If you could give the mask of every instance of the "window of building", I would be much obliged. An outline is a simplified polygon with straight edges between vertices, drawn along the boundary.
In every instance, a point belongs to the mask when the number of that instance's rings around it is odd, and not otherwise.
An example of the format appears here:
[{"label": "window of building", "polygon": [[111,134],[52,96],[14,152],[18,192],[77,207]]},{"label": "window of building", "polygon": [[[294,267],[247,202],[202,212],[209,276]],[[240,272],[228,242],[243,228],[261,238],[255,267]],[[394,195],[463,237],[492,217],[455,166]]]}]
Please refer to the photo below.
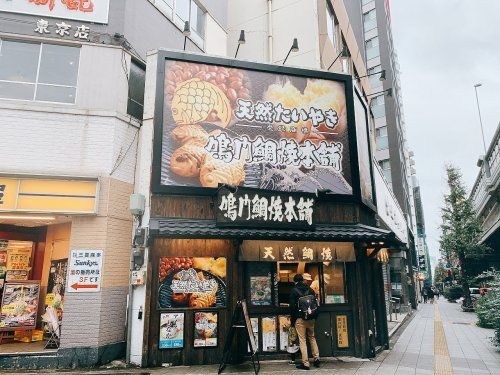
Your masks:
[{"label": "window of building", "polygon": [[386,160],[381,160],[380,159],[379,164],[382,170],[384,176],[387,182],[391,183],[392,181],[391,171],[390,160],[388,159],[384,159]]},{"label": "window of building", "polygon": [[366,32],[371,30],[377,27],[376,11],[377,10],[373,9],[368,12],[364,14],[363,15],[364,31]]},{"label": "window of building", "polygon": [[0,98],[53,102],[75,104],[79,62],[80,49],[76,47],[52,44],[23,42],[6,40],[0,40]]},{"label": "window of building", "polygon": [[142,121],[143,115],[144,91],[145,89],[145,72],[144,68],[140,66],[136,63],[132,61],[130,70],[129,83],[129,87],[127,111],[128,114]]},{"label": "window of building", "polygon": [[377,36],[366,41],[366,54],[367,60],[369,60],[377,57],[380,55],[379,48],[379,41]]},{"label": "window of building", "polygon": [[382,85],[382,81],[380,81],[380,74],[382,70],[381,65],[377,65],[367,70],[367,74],[369,74],[368,79],[369,77],[370,84],[372,88],[377,87]]},{"label": "window of building", "polygon": [[385,102],[384,95],[382,94],[371,99],[371,103],[370,104],[371,108],[374,118],[378,118],[386,116],[385,115]]},{"label": "window of building", "polygon": [[301,262],[290,263],[286,262],[270,263],[264,262],[248,262],[246,268],[248,291],[248,297],[251,306],[275,306],[288,307],[290,294],[294,286],[293,278],[298,273],[302,274],[309,273],[313,280],[310,286],[316,293],[321,304],[335,304],[347,302],[346,291],[345,262],[339,262],[311,263]]},{"label": "window of building", "polygon": [[333,12],[327,4],[327,7],[326,18],[328,36],[333,45],[335,51],[339,51],[338,36],[338,23],[335,16]]},{"label": "window of building", "polygon": [[382,126],[384,127],[377,128],[376,131],[376,140],[377,150],[381,150],[389,148],[388,147],[388,141],[387,126]]},{"label": "window of building", "polygon": [[345,284],[345,263],[335,262],[330,263],[323,263],[324,297],[322,301],[327,304],[336,303],[346,303]]},{"label": "window of building", "polygon": [[189,21],[191,30],[192,32],[190,37],[198,46],[203,47],[203,44],[205,36],[205,11],[200,7],[196,1],[192,0],[156,0],[154,3],[156,7],[160,10],[169,18],[183,31],[185,21]]}]

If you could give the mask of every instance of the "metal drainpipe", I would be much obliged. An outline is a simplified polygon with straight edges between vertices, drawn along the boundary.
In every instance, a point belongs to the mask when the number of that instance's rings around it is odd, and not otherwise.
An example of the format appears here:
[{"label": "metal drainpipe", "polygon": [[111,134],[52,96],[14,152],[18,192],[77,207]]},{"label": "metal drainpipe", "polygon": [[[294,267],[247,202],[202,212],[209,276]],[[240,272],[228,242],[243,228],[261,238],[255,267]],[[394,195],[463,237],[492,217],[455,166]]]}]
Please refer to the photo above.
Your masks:
[{"label": "metal drainpipe", "polygon": [[268,58],[270,63],[273,63],[273,34],[272,30],[273,26],[272,19],[272,0],[268,0]]},{"label": "metal drainpipe", "polygon": [[133,253],[131,248],[130,264],[128,292],[127,305],[126,328],[126,363],[130,365],[131,347],[132,320],[133,291],[133,287],[131,281],[131,271],[135,268],[134,261]]}]

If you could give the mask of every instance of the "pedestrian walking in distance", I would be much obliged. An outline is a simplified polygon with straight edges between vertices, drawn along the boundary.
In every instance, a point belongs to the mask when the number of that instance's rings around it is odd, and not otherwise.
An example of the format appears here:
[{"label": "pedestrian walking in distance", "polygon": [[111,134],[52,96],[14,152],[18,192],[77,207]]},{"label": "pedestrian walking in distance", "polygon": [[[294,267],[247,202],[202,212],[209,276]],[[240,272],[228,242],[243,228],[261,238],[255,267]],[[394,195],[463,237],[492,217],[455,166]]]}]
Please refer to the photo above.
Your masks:
[{"label": "pedestrian walking in distance", "polygon": [[423,296],[424,303],[427,303],[428,297],[428,293],[427,288],[424,288],[422,292],[422,296]]},{"label": "pedestrian walking in distance", "polygon": [[435,303],[434,302],[434,293],[431,287],[430,289],[429,287],[428,292],[428,297],[431,304]]},{"label": "pedestrian walking in distance", "polygon": [[299,339],[299,343],[302,359],[302,363],[296,366],[299,370],[310,370],[310,365],[307,348],[307,339],[308,337],[314,360],[313,364],[316,368],[320,366],[319,350],[316,342],[314,330],[315,328],[315,321],[318,311],[318,304],[315,293],[309,286],[312,281],[311,274],[295,274],[294,279],[295,285],[291,292],[289,301],[291,309],[291,323],[296,329]]}]

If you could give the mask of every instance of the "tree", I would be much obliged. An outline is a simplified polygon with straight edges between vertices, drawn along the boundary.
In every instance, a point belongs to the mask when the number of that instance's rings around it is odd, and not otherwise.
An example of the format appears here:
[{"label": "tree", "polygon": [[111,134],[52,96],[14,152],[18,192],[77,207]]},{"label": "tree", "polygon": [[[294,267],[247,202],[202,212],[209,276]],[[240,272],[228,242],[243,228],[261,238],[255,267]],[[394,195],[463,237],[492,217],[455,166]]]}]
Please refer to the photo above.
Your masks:
[{"label": "tree", "polygon": [[482,231],[480,223],[476,216],[471,202],[467,198],[467,192],[462,181],[462,176],[459,169],[450,165],[446,166],[447,181],[449,192],[444,197],[444,205],[442,208],[442,218],[440,244],[440,250],[441,254],[449,263],[458,265],[460,272],[458,280],[462,285],[464,293],[464,306],[472,306],[469,289],[470,275],[468,271],[468,260],[473,259],[478,259],[483,257],[491,250],[486,246],[479,243],[479,241]]},{"label": "tree", "polygon": [[444,283],[445,281],[446,276],[447,276],[442,263],[441,262],[437,262],[439,263],[435,266],[434,275],[434,281],[436,285]]}]

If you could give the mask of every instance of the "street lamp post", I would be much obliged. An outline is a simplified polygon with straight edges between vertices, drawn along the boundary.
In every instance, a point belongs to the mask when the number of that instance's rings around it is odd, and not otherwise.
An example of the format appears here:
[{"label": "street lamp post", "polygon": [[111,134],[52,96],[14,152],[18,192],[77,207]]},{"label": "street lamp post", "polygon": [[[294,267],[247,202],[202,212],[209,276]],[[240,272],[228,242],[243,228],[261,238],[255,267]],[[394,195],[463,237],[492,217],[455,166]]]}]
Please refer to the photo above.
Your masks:
[{"label": "street lamp post", "polygon": [[477,88],[482,86],[481,82],[476,84],[474,84],[475,93],[477,106],[478,110],[479,119],[482,136],[483,145],[484,151],[484,160],[483,160],[485,171],[486,177],[490,177],[490,172],[488,163],[487,158],[487,152],[485,140],[484,132],[481,113],[480,111],[480,107],[478,97]]}]

